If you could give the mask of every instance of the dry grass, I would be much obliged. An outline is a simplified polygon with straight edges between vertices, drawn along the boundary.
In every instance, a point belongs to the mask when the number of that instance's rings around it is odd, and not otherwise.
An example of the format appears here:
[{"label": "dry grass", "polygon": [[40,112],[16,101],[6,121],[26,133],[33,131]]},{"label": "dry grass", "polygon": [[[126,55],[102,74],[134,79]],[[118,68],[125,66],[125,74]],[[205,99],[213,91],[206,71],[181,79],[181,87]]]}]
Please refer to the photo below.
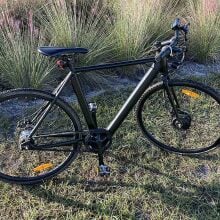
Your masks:
[{"label": "dry grass", "polygon": [[216,60],[219,58],[220,46],[220,4],[218,0],[209,0],[211,1],[203,0],[194,1],[192,0],[187,1],[189,4],[188,9],[189,7],[189,12],[191,24],[190,39],[190,45],[189,45],[191,56],[196,60],[200,62],[206,62]]},{"label": "dry grass", "polygon": [[[68,170],[52,180],[40,186],[26,187],[16,186],[0,183],[1,200],[0,203],[0,219],[87,219],[149,219],[153,220],[184,219],[219,219],[220,215],[219,204],[220,204],[219,171],[219,149],[204,155],[193,157],[185,157],[172,154],[168,154],[157,149],[143,139],[137,126],[132,113],[131,113],[120,129],[115,135],[112,148],[106,155],[106,162],[112,169],[112,173],[110,177],[105,179],[98,177],[96,172],[97,162],[95,155],[83,154],[72,164]],[[110,92],[94,99],[99,103],[98,120],[101,125],[106,125],[120,108],[122,103],[131,91],[131,89],[127,89],[122,91],[114,92],[114,95]],[[207,175],[200,175],[200,171],[204,166],[208,167],[209,171]],[[211,85],[216,86],[216,81],[206,81]],[[198,137],[194,137],[196,142]]]}]

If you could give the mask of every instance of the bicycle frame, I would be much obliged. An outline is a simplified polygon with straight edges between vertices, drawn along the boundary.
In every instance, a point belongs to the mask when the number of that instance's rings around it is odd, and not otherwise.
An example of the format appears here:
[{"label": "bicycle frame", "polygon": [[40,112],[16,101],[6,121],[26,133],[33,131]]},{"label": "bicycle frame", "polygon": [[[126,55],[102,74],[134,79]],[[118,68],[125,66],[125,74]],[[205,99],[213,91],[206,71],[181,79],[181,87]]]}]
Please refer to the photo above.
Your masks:
[{"label": "bicycle frame", "polygon": [[[91,66],[79,67],[75,67],[69,64],[70,73],[69,73],[53,92],[55,98],[52,103],[47,103],[41,107],[34,118],[40,117],[33,129],[29,137],[33,137],[34,134],[48,113],[51,109],[55,101],[57,100],[66,84],[71,80],[74,92],[75,92],[77,99],[88,126],[89,130],[98,128],[97,124],[92,115],[92,113],[89,108],[89,105],[87,101],[84,93],[82,89],[79,77],[79,73],[92,71],[97,70],[115,68],[126,66],[136,65],[149,63],[153,63],[149,69],[145,74],[134,90],[124,104],[118,113],[115,117],[106,128],[106,129],[112,136],[120,126],[131,110],[144,92],[150,85],[157,75],[160,70],[164,73],[167,73],[168,71],[166,58],[159,62],[155,62],[155,57],[150,58],[133,60],[106,64],[102,64]],[[48,136],[59,136],[59,134],[52,134]],[[66,136],[72,135],[67,133]],[[56,146],[62,145],[61,143]],[[63,137],[66,134],[62,134]],[[74,143],[77,141],[75,139]],[[72,143],[70,142],[68,145]]]},{"label": "bicycle frame", "polygon": [[143,93],[149,86],[152,82],[161,68],[161,63],[155,63],[155,58],[153,58],[133,60],[134,61],[125,61],[116,63],[108,64],[104,64],[92,66],[72,68],[72,74],[73,72],[72,80],[72,84],[80,106],[84,115],[86,121],[88,125],[89,129],[96,129],[97,127],[96,122],[94,121],[90,111],[89,112],[89,107],[84,94],[81,88],[77,73],[86,72],[94,70],[107,69],[140,64],[153,63],[142,79],[138,84],[135,89],[131,94],[115,117],[110,123],[107,127],[106,130],[110,132],[112,136],[120,126],[126,117],[137,102],[140,97]]},{"label": "bicycle frame", "polygon": [[[161,64],[159,63],[153,63],[149,70],[146,73],[135,89],[131,94],[118,113],[106,129],[106,130],[110,132],[112,136],[120,126],[131,110],[137,102],[140,97],[143,93],[149,86],[160,70],[161,68]],[[88,125],[89,129],[93,129],[97,128],[96,124],[93,119],[89,110],[88,104],[85,99],[85,95],[84,95],[79,82],[77,74],[73,74],[72,80],[72,84],[78,100],[80,106],[83,112],[86,121]],[[133,60],[134,61],[125,61],[116,63],[99,65],[95,66],[84,67],[72,69],[72,72],[76,73],[83,72],[87,72],[92,70],[96,70],[113,68],[132,65],[151,63],[155,61],[155,60],[154,56],[153,58]]]}]

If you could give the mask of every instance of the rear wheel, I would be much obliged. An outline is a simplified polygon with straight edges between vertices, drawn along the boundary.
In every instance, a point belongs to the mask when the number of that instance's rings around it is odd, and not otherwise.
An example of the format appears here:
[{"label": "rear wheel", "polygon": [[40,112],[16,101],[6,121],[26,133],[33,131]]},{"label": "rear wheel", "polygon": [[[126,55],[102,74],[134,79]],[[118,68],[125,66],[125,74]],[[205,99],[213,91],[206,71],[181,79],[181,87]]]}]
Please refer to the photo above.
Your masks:
[{"label": "rear wheel", "polygon": [[202,84],[186,80],[179,81],[169,80],[169,86],[171,90],[173,89],[178,101],[179,105],[177,108],[177,116],[175,113],[171,105],[162,82],[154,85],[145,92],[139,101],[137,107],[137,117],[138,123],[144,135],[151,141],[159,147],[165,150],[183,154],[196,154],[208,151],[215,148],[220,145],[220,96],[218,92],[207,86]]},{"label": "rear wheel", "polygon": [[[41,107],[54,101],[54,96],[42,91],[27,89],[19,89],[17,90],[13,90],[0,94],[0,175],[0,179],[7,182],[22,184],[32,184],[39,183],[57,174],[63,170],[76,158],[78,150],[76,144],[47,149],[41,150],[28,150],[21,144],[25,139],[25,135],[32,130],[42,113],[35,117]],[[47,145],[49,147],[57,143],[75,140],[77,137],[74,132],[81,131],[81,126],[78,117],[69,105],[58,98],[53,104],[53,106],[33,137],[33,143],[37,146]],[[50,134],[59,134],[64,132],[69,133],[69,136],[65,136],[59,135],[55,137],[50,136]]]}]

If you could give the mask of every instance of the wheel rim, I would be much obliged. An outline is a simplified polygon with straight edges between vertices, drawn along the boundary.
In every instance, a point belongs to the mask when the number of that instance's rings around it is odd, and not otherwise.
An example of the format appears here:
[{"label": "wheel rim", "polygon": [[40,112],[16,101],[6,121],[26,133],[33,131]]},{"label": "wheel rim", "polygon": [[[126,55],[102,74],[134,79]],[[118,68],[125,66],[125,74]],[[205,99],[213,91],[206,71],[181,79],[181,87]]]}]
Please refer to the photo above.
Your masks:
[{"label": "wheel rim", "polygon": [[[48,102],[48,98],[30,94],[23,95],[13,96],[6,100],[0,101],[0,110],[1,112],[0,119],[0,172],[7,178],[12,178],[20,181],[25,180],[29,180],[29,181],[46,177],[51,175],[57,172],[73,158],[76,153],[76,146],[66,147],[65,150],[72,150],[72,152],[56,152],[42,151],[20,150],[19,147],[19,137],[17,129],[18,122],[25,118],[34,117],[33,114],[43,103]],[[39,128],[36,134],[42,134],[54,132],[72,131],[76,131],[77,127],[65,110],[62,109],[61,106],[56,103]],[[37,142],[40,144],[53,143],[57,141],[51,138],[38,138]]]},{"label": "wheel rim", "polygon": [[[179,84],[180,85],[171,85],[174,89],[180,104],[181,110],[186,112],[190,115],[191,119],[190,125],[188,129],[176,129],[172,122],[171,106],[167,97],[161,87],[151,92],[141,103],[138,114],[140,119],[139,123],[144,133],[148,138],[159,146],[174,151],[182,153],[193,153],[210,150],[219,144],[220,123],[219,119],[220,113],[220,109],[218,101],[211,96],[191,85],[187,85],[187,86]],[[190,94],[185,94],[187,90]]]}]

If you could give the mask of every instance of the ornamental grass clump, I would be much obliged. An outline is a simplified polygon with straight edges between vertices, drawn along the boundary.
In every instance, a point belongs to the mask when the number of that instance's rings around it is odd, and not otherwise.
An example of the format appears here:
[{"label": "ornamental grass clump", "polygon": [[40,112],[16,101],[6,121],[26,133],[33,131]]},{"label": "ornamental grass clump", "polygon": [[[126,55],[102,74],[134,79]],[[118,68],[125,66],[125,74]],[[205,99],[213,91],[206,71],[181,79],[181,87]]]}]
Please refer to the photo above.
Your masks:
[{"label": "ornamental grass clump", "polygon": [[105,4],[100,4],[100,1],[94,0],[87,1],[75,0],[71,1],[63,0],[58,0],[51,3],[51,4],[44,8],[44,15],[43,24],[45,28],[45,32],[50,40],[51,44],[56,46],[75,47],[84,47],[89,49],[89,53],[80,57],[79,64],[87,65],[99,62],[103,62],[104,60],[109,59],[111,46],[109,43],[108,38],[111,28],[111,22],[107,12],[107,7],[105,7]]},{"label": "ornamental grass clump", "polygon": [[[57,0],[52,2],[43,9],[42,16],[42,26],[49,45],[53,46],[76,47],[83,47],[88,49],[89,53],[81,55],[76,53],[74,60],[76,66],[90,65],[107,62],[112,59],[112,46],[109,37],[112,28],[112,24],[107,3],[105,1],[93,0],[88,1],[76,0]],[[85,83],[91,87],[99,87],[106,86],[108,82],[108,78],[106,74],[104,75],[92,72],[92,74],[88,73],[81,74],[81,78]]]},{"label": "ornamental grass clump", "polygon": [[170,24],[172,19],[170,15],[174,10],[176,6],[177,1],[174,0],[170,1],[154,0],[156,1],[148,0],[138,1],[132,0],[128,1],[124,0],[116,0],[114,6],[115,20],[113,33],[112,38],[115,54],[119,59],[136,58],[144,56],[149,49],[150,45],[160,37],[166,37],[167,30],[169,30]]},{"label": "ornamental grass clump", "polygon": [[219,58],[220,52],[220,2],[217,0],[188,0],[188,5],[190,17],[191,24],[190,31],[190,54],[193,59],[202,63],[215,60]]},{"label": "ornamental grass clump", "polygon": [[53,67],[49,62],[47,58],[45,58],[37,52],[38,45],[42,45],[42,38],[39,30],[34,27],[32,16],[32,13],[29,13],[28,24],[28,30],[25,30],[20,27],[18,22],[9,17],[7,13],[6,14],[2,13],[0,16],[4,18],[5,23],[0,26],[0,73],[1,81],[8,87],[18,88],[19,87],[23,87],[41,88],[47,83],[50,78],[50,74]]}]

